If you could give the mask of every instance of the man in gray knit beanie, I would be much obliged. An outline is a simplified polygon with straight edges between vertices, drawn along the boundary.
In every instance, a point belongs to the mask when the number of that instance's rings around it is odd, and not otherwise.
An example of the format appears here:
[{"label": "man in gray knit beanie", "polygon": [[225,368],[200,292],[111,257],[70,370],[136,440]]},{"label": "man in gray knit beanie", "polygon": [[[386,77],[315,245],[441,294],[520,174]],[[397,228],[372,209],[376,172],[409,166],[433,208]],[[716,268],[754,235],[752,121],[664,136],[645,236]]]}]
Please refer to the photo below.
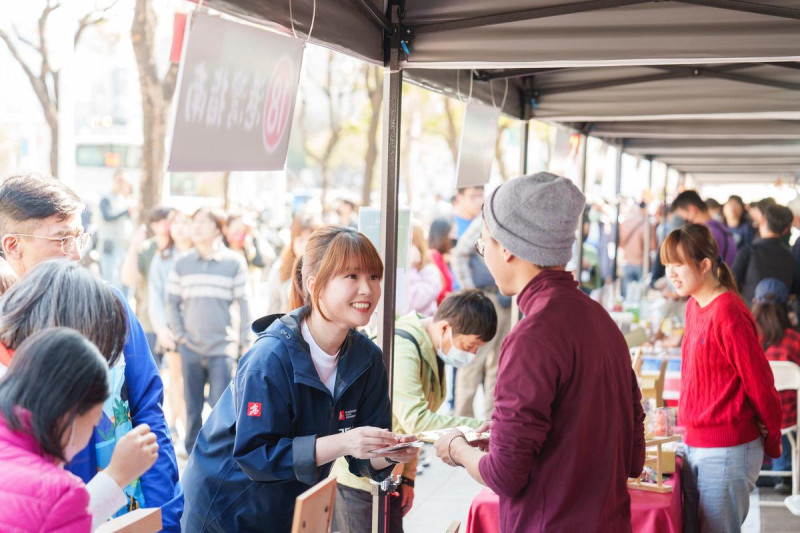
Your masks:
[{"label": "man in gray knit beanie", "polygon": [[491,192],[483,208],[484,220],[491,236],[514,255],[535,265],[551,267],[566,265],[570,259],[578,225],[585,206],[585,196],[570,180],[544,172],[512,180]]},{"label": "man in gray knit beanie", "polygon": [[483,206],[484,226],[477,246],[502,293],[516,296],[522,317],[503,342],[500,355],[492,420],[476,431],[490,431],[488,452],[471,446],[462,433],[455,429],[436,441],[437,455],[450,466],[464,466],[472,477],[492,489],[500,498],[500,531],[580,530],[593,523],[602,532],[631,532],[631,517],[627,478],[640,476],[644,461],[644,419],[640,393],[624,337],[604,309],[578,289],[572,274],[565,271],[585,202],[584,195],[569,180],[544,172],[511,180],[494,191]]}]

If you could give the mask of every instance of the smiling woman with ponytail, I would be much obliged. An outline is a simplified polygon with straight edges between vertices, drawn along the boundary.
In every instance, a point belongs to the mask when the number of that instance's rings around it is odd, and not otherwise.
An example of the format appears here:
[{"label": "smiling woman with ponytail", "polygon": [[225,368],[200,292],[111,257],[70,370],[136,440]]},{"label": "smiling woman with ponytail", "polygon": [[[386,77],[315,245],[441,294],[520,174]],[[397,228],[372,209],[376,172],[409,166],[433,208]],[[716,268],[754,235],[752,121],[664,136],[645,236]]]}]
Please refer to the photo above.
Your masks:
[{"label": "smiling woman with ponytail", "polygon": [[679,407],[680,424],[686,428],[687,459],[696,476],[699,493],[699,511],[702,531],[739,531],[749,509],[749,493],[754,488],[764,453],[772,457],[781,456],[781,413],[780,400],[774,387],[772,373],[759,340],[753,317],[738,293],[733,275],[720,256],[717,243],[705,225],[690,224],[671,232],[661,247],[661,257],[668,277],[679,295],[691,297],[687,305],[685,333],[682,345],[682,374]]},{"label": "smiling woman with ponytail", "polygon": [[251,531],[290,532],[296,496],[329,475],[334,460],[344,456],[352,474],[380,481],[388,476],[397,462],[407,462],[416,456],[415,447],[385,455],[373,451],[415,438],[390,432],[391,417],[386,370],[378,347],[355,329],[368,323],[380,298],[383,264],[375,248],[365,236],[352,229],[339,226],[323,226],[310,235],[303,255],[294,261],[292,279],[291,313],[265,316],[252,325],[259,338],[241,360],[234,378],[203,427],[182,478],[185,494],[185,509],[182,520],[184,532]]}]

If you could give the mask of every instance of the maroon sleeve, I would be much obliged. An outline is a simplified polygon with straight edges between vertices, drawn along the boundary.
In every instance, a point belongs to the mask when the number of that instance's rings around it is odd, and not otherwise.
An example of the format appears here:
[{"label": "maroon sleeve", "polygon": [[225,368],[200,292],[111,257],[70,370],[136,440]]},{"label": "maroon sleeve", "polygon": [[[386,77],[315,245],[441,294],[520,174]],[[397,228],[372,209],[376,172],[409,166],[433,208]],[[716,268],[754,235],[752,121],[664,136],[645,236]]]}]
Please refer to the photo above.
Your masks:
[{"label": "maroon sleeve", "polygon": [[628,476],[633,478],[639,477],[643,470],[645,459],[645,446],[644,423],[645,415],[642,406],[642,398],[635,372],[631,368],[632,386],[633,410],[634,418],[631,455]]},{"label": "maroon sleeve", "polygon": [[[533,459],[540,451],[551,426],[551,406],[557,394],[562,373],[557,356],[543,337],[528,331],[528,335],[511,336],[503,343],[497,377],[489,453],[482,458],[479,464],[479,470],[486,485],[500,495],[507,497],[513,497],[528,484]],[[521,356],[526,353],[535,353],[536,357]]]},{"label": "maroon sleeve", "polygon": [[764,446],[765,454],[776,459],[781,455],[781,407],[780,398],[774,386],[774,378],[768,361],[758,340],[755,325],[751,320],[740,319],[730,321],[722,331],[722,344],[732,363],[739,373],[744,391],[759,420],[767,429]]}]

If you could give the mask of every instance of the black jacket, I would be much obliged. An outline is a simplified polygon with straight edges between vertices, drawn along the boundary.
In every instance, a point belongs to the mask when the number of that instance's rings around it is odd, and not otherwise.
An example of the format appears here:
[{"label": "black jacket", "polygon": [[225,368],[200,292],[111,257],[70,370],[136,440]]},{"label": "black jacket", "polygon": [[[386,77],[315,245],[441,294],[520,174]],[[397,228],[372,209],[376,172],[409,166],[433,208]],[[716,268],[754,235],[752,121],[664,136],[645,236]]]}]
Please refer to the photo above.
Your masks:
[{"label": "black jacket", "polygon": [[776,278],[785,283],[791,294],[797,294],[797,289],[795,260],[790,249],[777,238],[764,238],[756,241],[738,252],[733,267],[733,273],[740,291],[747,305],[751,307],[757,284],[762,280],[768,278]]}]

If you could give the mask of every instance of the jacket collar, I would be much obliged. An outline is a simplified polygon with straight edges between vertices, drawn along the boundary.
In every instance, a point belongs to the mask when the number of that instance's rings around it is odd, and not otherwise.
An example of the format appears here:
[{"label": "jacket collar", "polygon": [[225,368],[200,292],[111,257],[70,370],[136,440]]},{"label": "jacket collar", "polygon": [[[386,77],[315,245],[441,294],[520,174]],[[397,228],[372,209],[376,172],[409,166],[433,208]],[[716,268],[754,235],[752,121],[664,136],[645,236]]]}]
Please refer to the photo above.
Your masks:
[{"label": "jacket collar", "polygon": [[519,294],[518,299],[518,305],[523,314],[529,314],[538,296],[548,289],[568,289],[577,290],[578,284],[571,273],[567,271],[551,270],[543,270],[532,279]]},{"label": "jacket collar", "polygon": [[[310,312],[310,307],[304,306],[284,315],[269,315],[256,320],[253,324],[253,330],[261,335],[268,334],[280,339],[288,349],[292,363],[295,383],[300,383],[313,387],[330,394],[330,392],[321,381],[310,354],[310,348],[302,336],[301,329],[301,323]],[[336,381],[334,388],[334,400],[338,400],[346,389],[362,375],[372,364],[371,358],[367,353],[363,341],[355,330],[351,328],[339,352]]]}]

